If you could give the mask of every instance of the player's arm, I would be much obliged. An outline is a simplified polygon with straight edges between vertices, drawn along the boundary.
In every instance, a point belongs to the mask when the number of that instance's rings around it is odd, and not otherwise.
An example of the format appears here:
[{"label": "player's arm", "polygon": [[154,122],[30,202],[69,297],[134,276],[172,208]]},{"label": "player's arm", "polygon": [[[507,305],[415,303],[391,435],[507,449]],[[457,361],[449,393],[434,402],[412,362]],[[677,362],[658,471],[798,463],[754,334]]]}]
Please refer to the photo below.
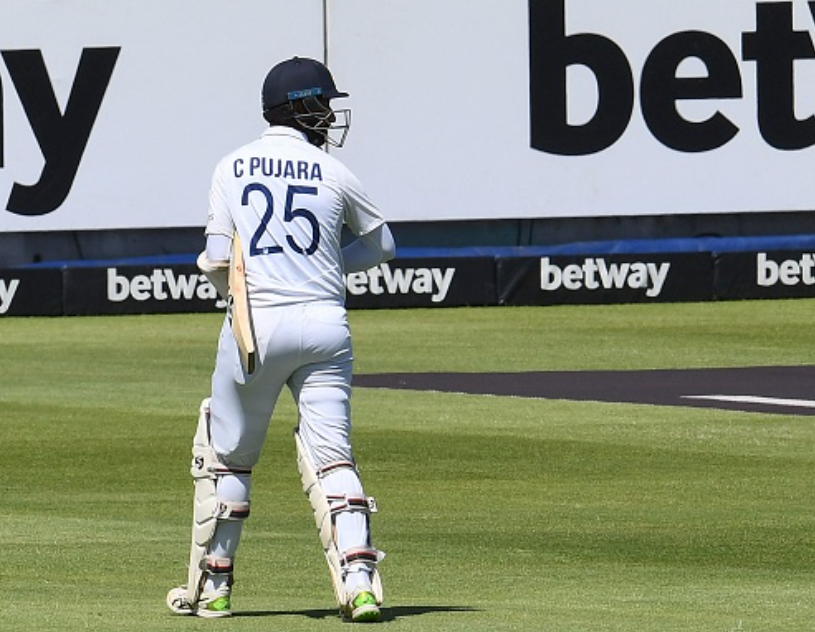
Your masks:
[{"label": "player's arm", "polygon": [[357,238],[341,250],[346,273],[363,271],[371,268],[394,257],[396,248],[392,234],[387,224],[381,224],[370,232]]},{"label": "player's arm", "polygon": [[208,216],[206,228],[206,249],[198,256],[197,265],[215,288],[222,299],[228,300],[229,292],[228,278],[232,244],[232,238],[235,228],[231,216],[227,199],[224,173],[225,169],[223,161],[214,169],[209,194]]},{"label": "player's arm", "polygon": [[231,237],[219,234],[211,234],[207,236],[206,249],[198,257],[197,264],[200,269],[215,288],[222,299],[227,300],[229,293],[229,286],[228,282],[230,258]]}]

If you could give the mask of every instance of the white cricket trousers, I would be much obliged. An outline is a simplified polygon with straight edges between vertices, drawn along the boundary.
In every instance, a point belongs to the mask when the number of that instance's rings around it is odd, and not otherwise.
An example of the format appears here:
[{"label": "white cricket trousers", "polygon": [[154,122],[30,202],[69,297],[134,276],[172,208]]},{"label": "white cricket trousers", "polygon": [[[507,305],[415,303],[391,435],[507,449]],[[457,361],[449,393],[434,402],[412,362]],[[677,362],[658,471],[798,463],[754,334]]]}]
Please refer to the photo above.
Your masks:
[{"label": "white cricket trousers", "polygon": [[317,469],[337,461],[352,461],[350,404],[353,356],[350,331],[344,305],[328,302],[310,302],[296,305],[253,309],[253,321],[257,344],[258,364],[253,376],[244,376],[237,346],[227,318],[222,327],[212,385],[211,416],[211,444],[225,465],[253,468],[259,460],[271,417],[283,386],[288,386],[298,407],[300,435]]},{"label": "white cricket trousers", "polygon": [[[338,303],[315,302],[290,306],[272,307],[252,310],[259,362],[253,375],[245,377],[228,318],[222,327],[213,378],[210,411],[211,444],[225,466],[254,467],[259,460],[275,405],[284,385],[288,386],[298,406],[299,435],[315,469],[340,461],[353,461],[350,439],[350,402],[353,358],[350,332],[345,308]],[[335,534],[339,551],[368,546],[370,539],[367,518],[360,513],[342,513],[336,517]],[[210,553],[217,557],[234,558],[242,532],[242,522],[219,522],[210,545]],[[363,495],[362,484],[355,470],[343,469],[321,480],[326,494]],[[232,502],[248,501],[251,493],[250,476],[229,473],[218,480],[218,498]],[[367,575],[356,571],[346,579],[349,591],[356,584],[369,581]],[[209,576],[204,590],[216,590],[216,578]]]}]

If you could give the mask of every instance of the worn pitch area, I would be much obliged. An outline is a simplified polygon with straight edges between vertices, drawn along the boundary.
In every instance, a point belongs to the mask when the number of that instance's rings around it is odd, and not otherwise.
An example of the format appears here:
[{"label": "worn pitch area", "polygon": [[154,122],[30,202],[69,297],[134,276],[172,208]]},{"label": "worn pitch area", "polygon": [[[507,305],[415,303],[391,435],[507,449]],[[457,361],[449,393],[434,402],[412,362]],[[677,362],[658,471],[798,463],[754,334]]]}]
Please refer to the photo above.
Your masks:
[{"label": "worn pitch area", "polygon": [[354,386],[366,388],[381,388],[534,398],[716,408],[753,412],[799,415],[815,415],[815,366],[794,366],[790,367],[751,367],[673,370],[597,371],[550,371],[507,373],[398,373],[357,375],[354,379]]}]

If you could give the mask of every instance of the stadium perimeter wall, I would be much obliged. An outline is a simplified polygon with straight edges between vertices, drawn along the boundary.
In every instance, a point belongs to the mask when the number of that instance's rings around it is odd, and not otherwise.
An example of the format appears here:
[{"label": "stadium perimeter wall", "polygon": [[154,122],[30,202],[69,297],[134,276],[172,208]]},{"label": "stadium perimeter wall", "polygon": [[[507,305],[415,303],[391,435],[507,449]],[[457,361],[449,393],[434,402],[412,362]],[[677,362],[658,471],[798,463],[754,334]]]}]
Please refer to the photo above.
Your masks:
[{"label": "stadium perimeter wall", "polygon": [[[815,234],[789,237],[713,238],[595,242],[548,247],[403,248],[393,261],[346,277],[347,306],[353,309],[476,306],[636,303],[815,297]],[[108,261],[56,262],[0,270],[0,316],[40,315],[44,316],[208,312],[222,311],[226,306],[194,264],[194,254]]]}]

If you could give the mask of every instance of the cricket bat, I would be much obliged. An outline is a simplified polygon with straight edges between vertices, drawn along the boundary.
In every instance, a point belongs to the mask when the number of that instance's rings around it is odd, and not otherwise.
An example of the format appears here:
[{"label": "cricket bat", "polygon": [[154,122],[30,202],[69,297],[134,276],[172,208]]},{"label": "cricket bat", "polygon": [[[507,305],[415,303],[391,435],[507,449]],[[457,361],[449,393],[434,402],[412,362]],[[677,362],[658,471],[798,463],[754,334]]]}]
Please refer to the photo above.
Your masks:
[{"label": "cricket bat", "polygon": [[243,253],[240,240],[236,231],[233,237],[233,246],[229,272],[229,284],[231,300],[231,327],[238,346],[243,368],[247,374],[251,374],[255,371],[256,357],[256,348],[249,299],[246,284],[245,267]]}]

